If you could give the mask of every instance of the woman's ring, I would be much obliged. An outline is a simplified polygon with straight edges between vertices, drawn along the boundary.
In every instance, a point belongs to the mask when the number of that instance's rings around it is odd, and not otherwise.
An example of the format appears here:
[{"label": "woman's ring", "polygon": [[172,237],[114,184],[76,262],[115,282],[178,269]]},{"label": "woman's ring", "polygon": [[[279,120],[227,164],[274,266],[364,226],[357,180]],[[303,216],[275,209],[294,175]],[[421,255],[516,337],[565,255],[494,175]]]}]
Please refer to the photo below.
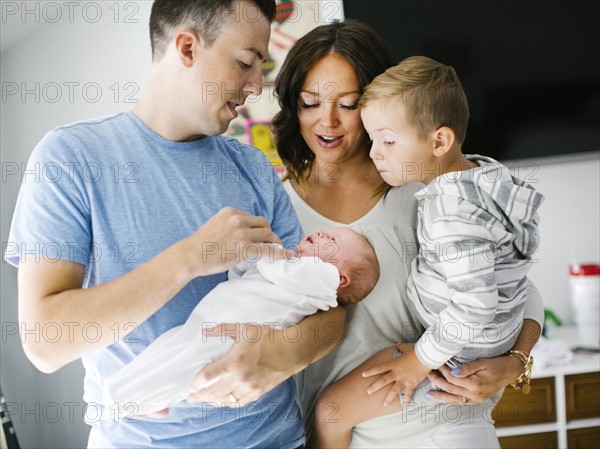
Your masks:
[{"label": "woman's ring", "polygon": [[236,397],[232,391],[229,395],[230,402],[235,403],[239,402],[239,399],[237,398]]},{"label": "woman's ring", "polygon": [[470,401],[470,399],[465,396],[463,396],[462,405],[467,405]]}]

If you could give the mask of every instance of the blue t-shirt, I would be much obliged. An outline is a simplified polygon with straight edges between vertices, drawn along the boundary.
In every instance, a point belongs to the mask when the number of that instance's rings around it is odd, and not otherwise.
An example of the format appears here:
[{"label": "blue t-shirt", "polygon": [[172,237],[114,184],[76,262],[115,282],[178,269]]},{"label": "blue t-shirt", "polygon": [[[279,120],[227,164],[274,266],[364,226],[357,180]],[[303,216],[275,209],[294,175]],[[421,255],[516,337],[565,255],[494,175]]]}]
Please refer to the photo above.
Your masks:
[{"label": "blue t-shirt", "polygon": [[[174,243],[189,236],[226,205],[254,215],[264,216],[287,248],[294,248],[302,236],[302,230],[289,199],[266,157],[258,150],[231,138],[209,137],[190,142],[173,142],[160,137],[130,112],[56,128],[46,135],[32,153],[18,199],[7,248],[7,261],[16,267],[23,258],[65,259],[86,266],[84,288],[104,283],[119,277],[152,258]],[[215,286],[226,279],[226,273],[193,279],[170,301],[138,327],[130,324],[131,334],[119,336],[115,325],[115,343],[81,358],[85,368],[84,400],[88,403],[86,417],[95,440],[118,447],[196,447],[225,448],[244,447],[295,448],[303,443],[302,422],[292,379],[288,380],[246,407],[235,409],[207,403],[192,405],[184,401],[173,407],[165,419],[137,420],[122,416],[102,405],[102,382],[130,361],[164,331],[184,323],[198,302]],[[92,339],[97,338],[98,324],[83,323],[72,328]]]}]

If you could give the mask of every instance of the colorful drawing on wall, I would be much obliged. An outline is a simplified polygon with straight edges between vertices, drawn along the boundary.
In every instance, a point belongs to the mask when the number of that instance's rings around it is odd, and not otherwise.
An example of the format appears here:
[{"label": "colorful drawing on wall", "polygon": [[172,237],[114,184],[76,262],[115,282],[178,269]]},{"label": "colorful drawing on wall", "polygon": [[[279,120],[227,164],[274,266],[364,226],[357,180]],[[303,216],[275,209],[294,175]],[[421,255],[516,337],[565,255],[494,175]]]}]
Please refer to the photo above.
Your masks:
[{"label": "colorful drawing on wall", "polygon": [[267,79],[268,76],[277,66],[276,62],[269,56],[262,64],[261,66],[263,79]]},{"label": "colorful drawing on wall", "polygon": [[289,50],[297,40],[297,38],[289,33],[282,31],[281,26],[291,17],[295,10],[295,5],[293,1],[281,1],[276,6],[276,13],[273,28],[272,26],[271,44],[280,49]]},{"label": "colorful drawing on wall", "polygon": [[273,166],[276,173],[280,175],[284,173],[285,170],[274,143],[273,137],[270,128],[270,123],[265,121],[258,121],[248,120],[246,130],[250,144],[260,149],[267,157]]}]

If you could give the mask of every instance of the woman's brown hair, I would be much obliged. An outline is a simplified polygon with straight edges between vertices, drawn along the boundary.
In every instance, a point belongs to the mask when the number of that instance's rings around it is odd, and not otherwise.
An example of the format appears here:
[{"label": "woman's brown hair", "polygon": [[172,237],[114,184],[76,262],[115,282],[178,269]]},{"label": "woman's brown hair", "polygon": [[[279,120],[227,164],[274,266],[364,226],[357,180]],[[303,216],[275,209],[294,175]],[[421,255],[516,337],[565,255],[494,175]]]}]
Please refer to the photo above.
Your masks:
[{"label": "woman's brown hair", "polygon": [[280,110],[273,119],[272,127],[279,154],[287,170],[287,178],[302,185],[309,174],[315,156],[301,136],[298,117],[300,93],[308,73],[317,62],[330,53],[334,53],[346,59],[356,72],[361,91],[378,75],[395,64],[387,45],[375,30],[369,26],[356,20],[349,20],[320,26],[312,30],[297,41],[288,54],[275,81],[275,93],[278,99]]}]

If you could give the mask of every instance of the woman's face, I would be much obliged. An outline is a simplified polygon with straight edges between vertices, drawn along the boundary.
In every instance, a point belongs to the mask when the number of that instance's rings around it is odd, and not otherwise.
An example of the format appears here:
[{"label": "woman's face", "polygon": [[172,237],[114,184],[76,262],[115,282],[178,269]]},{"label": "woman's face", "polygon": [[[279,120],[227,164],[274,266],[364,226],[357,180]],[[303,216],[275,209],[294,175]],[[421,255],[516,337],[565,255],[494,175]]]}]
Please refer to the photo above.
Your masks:
[{"label": "woman's face", "polygon": [[318,163],[338,163],[349,159],[358,154],[362,157],[368,157],[368,150],[366,133],[362,125],[358,103],[361,94],[359,82],[353,67],[343,58],[336,54],[329,54],[317,62],[308,73],[300,94],[298,115],[301,133],[308,146],[314,154]]}]

